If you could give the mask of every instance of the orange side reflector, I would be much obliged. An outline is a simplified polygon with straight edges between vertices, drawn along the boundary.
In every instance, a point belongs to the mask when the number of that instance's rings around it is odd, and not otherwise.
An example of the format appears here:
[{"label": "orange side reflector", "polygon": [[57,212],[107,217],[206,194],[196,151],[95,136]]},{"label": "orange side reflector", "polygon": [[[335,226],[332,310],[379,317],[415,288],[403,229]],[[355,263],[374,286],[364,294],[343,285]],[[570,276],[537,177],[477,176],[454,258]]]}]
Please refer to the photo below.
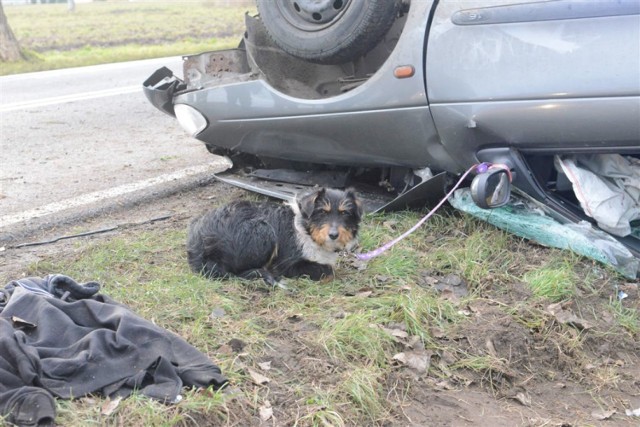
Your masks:
[{"label": "orange side reflector", "polygon": [[399,66],[394,69],[394,76],[397,78],[406,78],[411,77],[415,74],[415,70],[413,66],[411,65],[402,65],[404,66]]}]

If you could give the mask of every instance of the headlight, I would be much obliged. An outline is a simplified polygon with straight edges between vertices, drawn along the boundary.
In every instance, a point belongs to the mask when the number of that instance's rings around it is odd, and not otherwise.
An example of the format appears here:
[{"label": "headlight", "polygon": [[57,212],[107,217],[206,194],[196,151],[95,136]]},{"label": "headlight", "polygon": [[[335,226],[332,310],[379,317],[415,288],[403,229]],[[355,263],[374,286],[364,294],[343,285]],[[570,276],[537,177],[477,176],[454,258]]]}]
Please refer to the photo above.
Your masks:
[{"label": "headlight", "polygon": [[189,105],[181,104],[175,104],[174,109],[177,120],[190,136],[194,137],[207,127],[207,119],[197,110]]}]

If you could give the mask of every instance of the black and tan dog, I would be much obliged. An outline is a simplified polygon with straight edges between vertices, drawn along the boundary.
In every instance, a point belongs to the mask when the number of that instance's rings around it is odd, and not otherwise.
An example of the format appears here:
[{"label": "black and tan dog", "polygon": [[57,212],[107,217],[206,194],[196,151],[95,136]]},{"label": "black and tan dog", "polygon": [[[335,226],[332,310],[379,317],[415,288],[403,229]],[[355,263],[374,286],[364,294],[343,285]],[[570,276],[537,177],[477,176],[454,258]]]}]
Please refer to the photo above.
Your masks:
[{"label": "black and tan dog", "polygon": [[265,202],[236,201],[207,213],[191,223],[188,234],[187,245],[188,261],[192,270],[211,278],[221,278],[233,275],[248,279],[261,278],[272,286],[278,284],[281,277],[294,277],[307,276],[314,281],[332,277],[334,266],[340,251],[351,250],[356,246],[358,229],[362,213],[362,205],[353,190],[321,189],[299,197],[295,201],[288,204]]}]

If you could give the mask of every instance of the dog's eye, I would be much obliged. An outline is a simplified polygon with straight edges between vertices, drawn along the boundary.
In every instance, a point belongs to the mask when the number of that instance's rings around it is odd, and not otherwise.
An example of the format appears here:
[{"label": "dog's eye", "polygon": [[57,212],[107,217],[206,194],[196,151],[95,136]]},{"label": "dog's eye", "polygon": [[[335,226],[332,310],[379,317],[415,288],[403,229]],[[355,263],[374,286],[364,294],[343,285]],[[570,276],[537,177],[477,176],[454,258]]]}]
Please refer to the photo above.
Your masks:
[{"label": "dog's eye", "polygon": [[316,211],[321,214],[329,214],[331,211],[331,205],[327,202],[322,202],[318,204],[316,208]]},{"label": "dog's eye", "polygon": [[351,214],[351,212],[346,210],[342,210],[338,212],[340,212],[340,215],[346,216],[350,216]]}]

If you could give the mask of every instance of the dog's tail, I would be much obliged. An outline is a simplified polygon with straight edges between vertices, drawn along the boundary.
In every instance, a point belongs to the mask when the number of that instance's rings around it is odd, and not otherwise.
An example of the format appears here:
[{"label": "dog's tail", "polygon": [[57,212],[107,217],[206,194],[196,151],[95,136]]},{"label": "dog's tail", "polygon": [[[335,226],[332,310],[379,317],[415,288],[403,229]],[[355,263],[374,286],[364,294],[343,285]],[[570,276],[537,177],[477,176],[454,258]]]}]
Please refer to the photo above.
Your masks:
[{"label": "dog's tail", "polygon": [[223,278],[228,276],[229,274],[224,268],[217,263],[210,260],[205,261],[202,250],[194,250],[188,249],[187,254],[188,262],[192,271],[195,273],[200,274],[208,278]]},{"label": "dog's tail", "polygon": [[202,250],[188,248],[187,253],[188,262],[191,269],[194,273],[200,274],[208,278],[222,278],[227,276],[229,274],[219,264],[211,261],[205,261]]},{"label": "dog's tail", "polygon": [[208,258],[206,244],[202,235],[203,219],[199,218],[191,222],[188,232],[187,245],[187,257],[189,266],[194,273],[201,274],[208,278],[221,278],[227,276],[228,272],[217,263]]}]

